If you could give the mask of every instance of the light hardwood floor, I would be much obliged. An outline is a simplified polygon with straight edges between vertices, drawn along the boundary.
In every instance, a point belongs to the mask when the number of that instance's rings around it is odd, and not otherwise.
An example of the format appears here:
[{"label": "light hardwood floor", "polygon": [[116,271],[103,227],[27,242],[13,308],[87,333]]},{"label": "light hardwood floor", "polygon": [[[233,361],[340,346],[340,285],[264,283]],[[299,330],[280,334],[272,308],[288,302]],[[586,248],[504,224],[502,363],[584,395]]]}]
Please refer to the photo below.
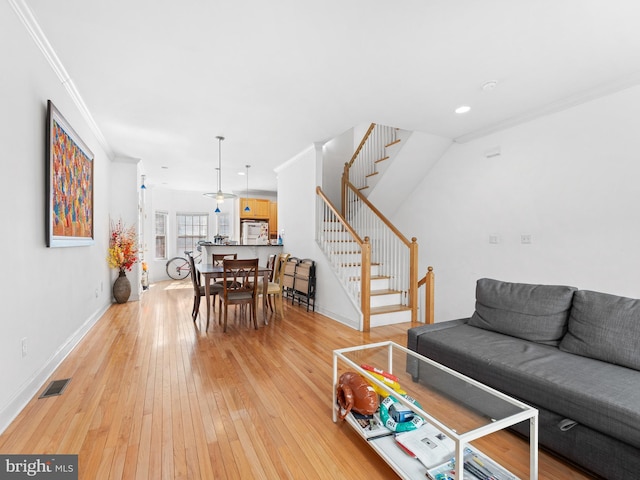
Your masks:
[{"label": "light hardwood floor", "polygon": [[[285,307],[286,319],[271,315],[269,325],[255,330],[231,320],[226,335],[216,321],[204,332],[205,319],[199,318],[195,326],[191,319],[192,291],[188,281],[157,283],[139,301],[112,306],[56,371],[51,379],[73,378],[62,396],[32,400],[0,437],[0,453],[78,453],[80,479],[348,479],[396,479],[394,472],[345,424],[331,422],[332,349],[390,339],[405,346],[408,324],[377,328],[370,333],[357,332],[319,314],[307,313],[302,307]],[[528,474],[528,443],[507,432],[502,432],[477,445],[487,453],[506,460],[507,466],[524,479]],[[541,451],[540,479],[581,479],[590,478]]]}]

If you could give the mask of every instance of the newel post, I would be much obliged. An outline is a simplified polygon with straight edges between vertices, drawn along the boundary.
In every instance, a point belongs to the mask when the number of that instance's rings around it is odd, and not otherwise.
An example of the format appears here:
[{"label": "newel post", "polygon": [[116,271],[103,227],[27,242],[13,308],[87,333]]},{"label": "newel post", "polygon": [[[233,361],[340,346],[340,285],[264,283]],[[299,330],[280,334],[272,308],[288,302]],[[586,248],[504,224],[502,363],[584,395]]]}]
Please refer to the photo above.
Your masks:
[{"label": "newel post", "polygon": [[371,302],[370,298],[371,284],[371,247],[369,238],[368,236],[364,238],[364,242],[361,247],[362,262],[361,263],[361,308],[363,316],[363,322],[362,331],[366,332],[370,331]]},{"label": "newel post", "polygon": [[428,271],[425,278],[426,279],[425,286],[425,324],[433,324],[435,321],[434,304],[435,282],[435,277],[432,266],[428,266]]},{"label": "newel post", "polygon": [[411,309],[411,322],[418,322],[417,312],[418,314],[418,246],[416,237],[412,237],[410,247],[410,262],[409,273],[410,277],[409,282],[409,305]]}]

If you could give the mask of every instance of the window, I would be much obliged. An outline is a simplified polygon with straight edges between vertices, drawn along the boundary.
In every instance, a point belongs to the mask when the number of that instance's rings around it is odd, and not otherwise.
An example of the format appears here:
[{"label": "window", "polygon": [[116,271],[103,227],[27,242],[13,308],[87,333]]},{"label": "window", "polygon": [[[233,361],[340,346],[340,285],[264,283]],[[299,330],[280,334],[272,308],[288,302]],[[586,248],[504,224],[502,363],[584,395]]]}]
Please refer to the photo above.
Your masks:
[{"label": "window", "polygon": [[229,214],[225,213],[217,214],[218,225],[218,229],[217,231],[218,235],[226,236],[229,237],[230,235]]},{"label": "window", "polygon": [[155,259],[167,259],[167,212],[155,212]]},{"label": "window", "polygon": [[177,251],[180,255],[187,251],[196,251],[197,241],[206,241],[208,234],[208,214],[177,214]]}]

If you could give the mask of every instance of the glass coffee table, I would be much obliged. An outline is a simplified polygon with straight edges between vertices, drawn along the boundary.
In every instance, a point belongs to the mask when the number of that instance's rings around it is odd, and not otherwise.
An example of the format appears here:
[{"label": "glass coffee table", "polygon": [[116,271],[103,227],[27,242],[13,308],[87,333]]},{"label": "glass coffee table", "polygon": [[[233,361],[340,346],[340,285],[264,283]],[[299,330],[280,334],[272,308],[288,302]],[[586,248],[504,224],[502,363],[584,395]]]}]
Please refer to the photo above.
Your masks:
[{"label": "glass coffee table", "polygon": [[[471,480],[507,480],[516,478],[492,459],[477,451],[470,442],[523,421],[530,422],[530,479],[538,480],[538,411],[534,408],[393,342],[382,342],[333,350],[333,421],[337,423],[339,407],[336,402],[337,388],[340,375],[346,371],[357,372],[369,382],[378,392],[390,397],[381,407],[373,419],[368,420],[347,414],[346,420],[391,467],[401,478],[412,479],[432,478],[436,480],[465,478]],[[403,443],[403,430],[412,430],[406,421],[403,425],[388,421],[391,409],[397,419],[414,417],[414,427],[435,429],[439,437],[446,436],[446,445],[451,449],[449,462],[431,466],[427,462],[419,461],[397,445]],[[371,367],[383,371],[396,379],[396,384],[371,372]],[[454,465],[465,465],[464,475],[460,476]],[[405,410],[404,417],[398,417],[400,410]],[[430,444],[426,438],[423,443]]]}]

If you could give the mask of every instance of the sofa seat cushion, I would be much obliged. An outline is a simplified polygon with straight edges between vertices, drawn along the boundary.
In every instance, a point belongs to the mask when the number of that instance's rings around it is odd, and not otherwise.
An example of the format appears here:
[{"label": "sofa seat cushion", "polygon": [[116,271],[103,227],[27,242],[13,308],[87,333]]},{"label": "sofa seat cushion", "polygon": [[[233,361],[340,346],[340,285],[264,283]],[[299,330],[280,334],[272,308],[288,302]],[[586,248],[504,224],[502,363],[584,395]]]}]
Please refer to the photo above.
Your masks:
[{"label": "sofa seat cushion", "polygon": [[571,353],[622,365],[633,369],[640,370],[640,310],[640,300],[622,297],[603,293],[582,290],[575,293],[568,325],[568,331],[560,344],[560,349]]},{"label": "sofa seat cushion", "polygon": [[459,325],[451,328],[425,332],[417,337],[417,352],[492,387],[518,398],[554,412],[640,448],[640,372],[612,364],[564,352],[555,347],[535,343],[467,325]]},{"label": "sofa seat cushion", "polygon": [[557,346],[566,332],[569,313],[571,306],[573,294],[577,288],[567,286],[539,285],[506,282],[485,278],[477,280],[476,293],[476,309],[469,322],[470,325],[543,344]]}]

